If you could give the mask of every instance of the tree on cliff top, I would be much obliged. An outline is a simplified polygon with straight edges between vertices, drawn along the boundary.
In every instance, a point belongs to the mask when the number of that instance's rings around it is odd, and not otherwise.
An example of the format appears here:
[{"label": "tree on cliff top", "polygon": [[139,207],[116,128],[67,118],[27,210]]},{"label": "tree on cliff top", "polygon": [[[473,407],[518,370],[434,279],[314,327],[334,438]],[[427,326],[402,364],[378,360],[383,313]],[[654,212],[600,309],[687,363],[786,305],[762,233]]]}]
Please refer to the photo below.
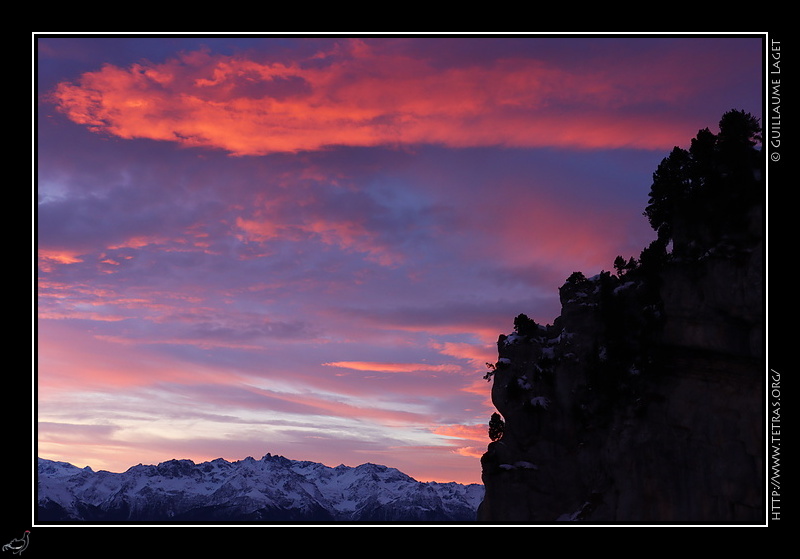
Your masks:
[{"label": "tree on cliff top", "polygon": [[521,336],[529,336],[537,334],[539,326],[536,322],[525,314],[521,314],[514,318],[514,331]]},{"label": "tree on cliff top", "polygon": [[699,131],[688,150],[676,146],[654,172],[649,201],[644,213],[662,243],[673,242],[673,250],[680,252],[691,243],[699,244],[702,249],[725,234],[736,230],[743,225],[746,212],[763,193],[763,158],[756,146],[761,140],[761,128],[757,118],[743,111],[732,110],[724,114],[719,123],[719,134],[714,134],[706,128]]}]

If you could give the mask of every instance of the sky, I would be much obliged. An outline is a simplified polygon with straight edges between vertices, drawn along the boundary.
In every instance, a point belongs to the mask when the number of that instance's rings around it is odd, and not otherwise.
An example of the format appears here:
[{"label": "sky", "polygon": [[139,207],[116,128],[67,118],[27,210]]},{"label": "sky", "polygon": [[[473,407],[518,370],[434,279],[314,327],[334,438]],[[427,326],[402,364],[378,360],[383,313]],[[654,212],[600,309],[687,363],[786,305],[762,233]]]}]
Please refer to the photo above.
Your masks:
[{"label": "sky", "polygon": [[762,36],[755,36],[343,36],[177,36],[34,36],[36,311],[35,331],[36,433],[38,456],[111,471],[173,459],[234,460],[273,454],[335,466],[370,462],[394,467],[421,481],[479,483],[492,406],[486,364],[497,360],[496,342],[521,312],[546,325],[559,316],[558,288],[574,270],[590,275],[612,269],[615,256],[634,257],[655,238],[643,214],[654,170],[674,146],[686,147],[700,128],[715,130],[722,113],[735,108],[762,118]]}]

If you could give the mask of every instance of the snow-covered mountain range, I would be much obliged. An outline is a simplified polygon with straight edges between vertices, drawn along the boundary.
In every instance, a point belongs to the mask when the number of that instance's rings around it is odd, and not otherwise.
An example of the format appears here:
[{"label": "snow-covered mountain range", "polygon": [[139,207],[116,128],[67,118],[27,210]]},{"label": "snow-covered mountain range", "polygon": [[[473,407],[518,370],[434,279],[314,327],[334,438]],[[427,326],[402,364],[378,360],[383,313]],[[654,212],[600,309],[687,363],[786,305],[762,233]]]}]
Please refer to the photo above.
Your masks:
[{"label": "snow-covered mountain range", "polygon": [[315,462],[291,460],[281,456],[266,454],[260,461],[250,457],[234,462],[219,459],[198,464],[190,460],[172,460],[155,465],[137,465],[122,473],[94,470],[39,458],[37,470],[37,521],[44,522],[84,521],[91,522],[335,522],[429,522],[474,521],[485,490],[480,484],[465,485],[454,483],[420,482],[393,468],[369,463],[354,467],[343,466],[329,467]]}]

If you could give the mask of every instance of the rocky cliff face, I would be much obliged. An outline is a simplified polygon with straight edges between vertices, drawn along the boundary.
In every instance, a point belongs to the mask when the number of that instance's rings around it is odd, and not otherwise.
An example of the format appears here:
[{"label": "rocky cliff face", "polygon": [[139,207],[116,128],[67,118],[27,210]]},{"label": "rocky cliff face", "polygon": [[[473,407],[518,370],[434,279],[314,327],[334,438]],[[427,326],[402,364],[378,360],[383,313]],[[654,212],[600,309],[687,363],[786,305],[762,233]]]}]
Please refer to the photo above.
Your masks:
[{"label": "rocky cliff face", "polygon": [[[680,241],[667,251],[665,238],[643,251],[639,262],[616,262],[616,273],[603,272],[589,279],[575,272],[560,289],[562,312],[552,325],[538,325],[523,314],[516,318],[514,332],[498,339],[498,362],[488,376],[492,382],[492,401],[505,422],[502,437],[490,443],[482,461],[485,498],[479,509],[479,520],[495,522],[550,523],[560,521],[616,522],[757,523],[765,521],[763,440],[764,354],[764,256],[762,204],[755,202],[743,209],[744,228],[713,231],[701,245]],[[674,239],[684,238],[677,218],[673,229]],[[693,223],[692,232],[702,231],[702,224]]]}]

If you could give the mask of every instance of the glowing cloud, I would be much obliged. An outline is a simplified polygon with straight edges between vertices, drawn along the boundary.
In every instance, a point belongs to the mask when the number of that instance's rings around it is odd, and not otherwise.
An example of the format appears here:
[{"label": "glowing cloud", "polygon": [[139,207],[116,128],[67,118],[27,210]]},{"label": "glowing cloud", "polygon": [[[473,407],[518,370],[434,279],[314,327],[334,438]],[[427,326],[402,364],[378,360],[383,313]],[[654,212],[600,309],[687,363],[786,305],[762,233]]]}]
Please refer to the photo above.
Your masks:
[{"label": "glowing cloud", "polygon": [[[689,93],[667,72],[649,72],[647,87],[631,81],[632,68],[623,73],[597,69],[561,67],[534,59],[506,58],[487,65],[440,67],[425,59],[382,49],[382,45],[353,39],[308,59],[286,63],[255,61],[242,56],[213,55],[206,52],[188,52],[162,63],[138,63],[126,68],[108,65],[97,71],[84,73],[76,82],[61,82],[52,94],[53,101],[71,120],[90,129],[127,139],[140,138],[175,142],[187,146],[221,149],[238,156],[323,149],[331,145],[364,146],[416,144],[439,144],[454,147],[495,146],[529,147],[552,146],[591,148],[620,147],[667,148],[683,128],[669,119],[645,122],[634,112],[625,116],[620,109],[646,103],[676,103]],[[674,60],[665,66],[674,71]]]},{"label": "glowing cloud", "polygon": [[59,266],[67,264],[74,264],[83,262],[83,258],[76,251],[70,252],[55,250],[39,249],[37,253],[37,261],[38,268],[44,272],[51,271]]},{"label": "glowing cloud", "polygon": [[435,372],[457,372],[461,369],[457,365],[445,364],[435,365],[416,363],[387,363],[371,362],[349,361],[323,363],[322,365],[361,371],[399,373],[420,372],[426,371]]}]

